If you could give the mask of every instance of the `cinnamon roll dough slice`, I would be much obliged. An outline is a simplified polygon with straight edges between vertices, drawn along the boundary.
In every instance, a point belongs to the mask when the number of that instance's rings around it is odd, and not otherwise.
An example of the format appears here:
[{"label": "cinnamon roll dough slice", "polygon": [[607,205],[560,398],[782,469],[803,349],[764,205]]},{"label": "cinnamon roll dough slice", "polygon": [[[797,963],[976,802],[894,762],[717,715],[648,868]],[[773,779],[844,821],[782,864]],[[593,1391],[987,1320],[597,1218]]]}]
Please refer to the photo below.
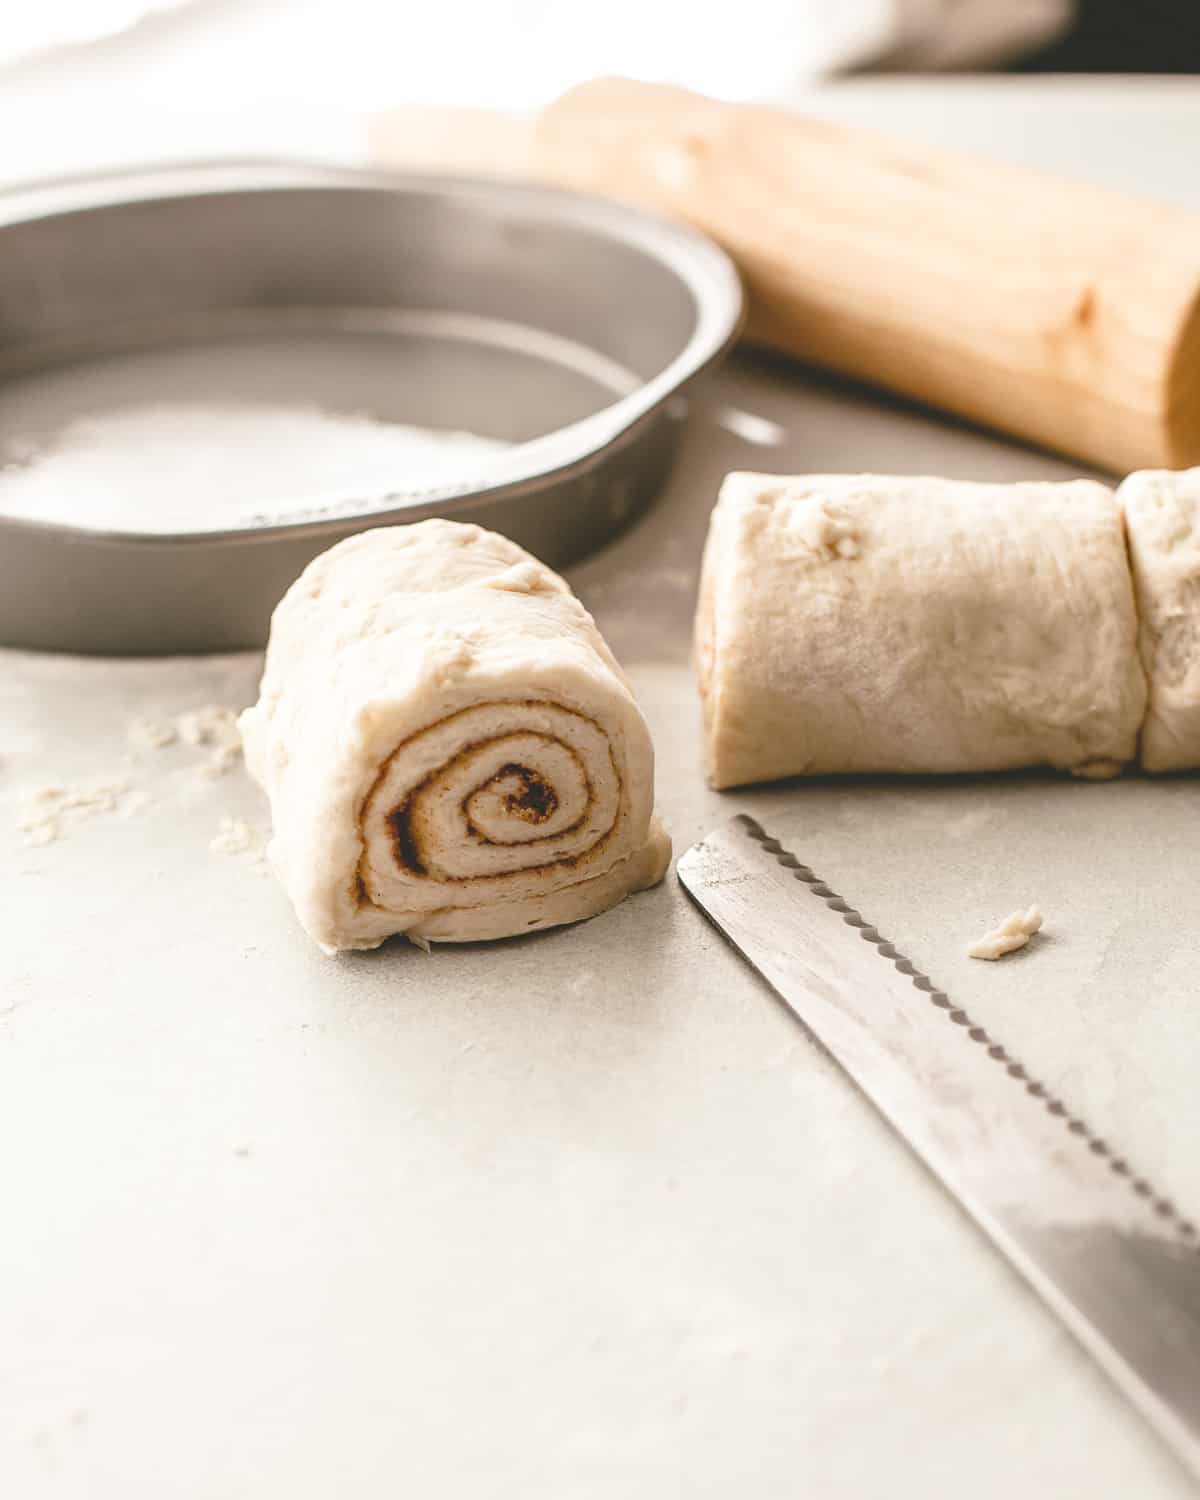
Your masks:
[{"label": "cinnamon roll dough slice", "polygon": [[305,929],[326,952],[374,947],[398,932],[420,940],[465,941],[503,937],[590,917],[662,878],[671,854],[669,840],[653,815],[653,751],[647,727],[618,666],[587,612],[560,578],[507,539],[473,526],[436,520],[375,530],[342,542],[310,564],[275,610],[259,700],[240,720],[248,767],[269,795],[274,826],[269,855]]},{"label": "cinnamon roll dough slice", "polygon": [[1139,650],[1149,689],[1149,703],[1140,743],[1141,766],[1150,773],[1200,768],[1200,467],[1182,471],[1141,471],[1131,474],[1118,489],[1117,499],[1124,507],[1139,620]]},{"label": "cinnamon roll dough slice", "polygon": [[741,473],[727,477],[711,520],[703,565],[695,653],[704,710],[708,776],[717,788],[787,776],[852,772],[972,772],[1045,764],[1088,776],[1113,775],[1134,755],[1147,692],[1136,652],[1136,621],[1120,511],[1109,488],[1095,482],[995,484],[867,475],[779,477]]}]

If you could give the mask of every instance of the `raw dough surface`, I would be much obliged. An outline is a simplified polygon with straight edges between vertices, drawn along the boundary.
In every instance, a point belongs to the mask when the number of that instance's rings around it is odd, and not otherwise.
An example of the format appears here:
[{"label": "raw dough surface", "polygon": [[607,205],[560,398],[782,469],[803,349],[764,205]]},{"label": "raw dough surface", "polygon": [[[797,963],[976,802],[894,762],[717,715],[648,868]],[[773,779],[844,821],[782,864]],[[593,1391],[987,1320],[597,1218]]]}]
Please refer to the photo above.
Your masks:
[{"label": "raw dough surface", "polygon": [[588,614],[563,581],[514,544],[475,526],[432,520],[411,526],[377,529],[342,542],[310,564],[275,611],[259,700],[240,720],[248,767],[270,797],[274,829],[269,854],[304,927],[323,949],[373,948],[395,933],[447,942],[499,938],[589,917],[662,878],[670,855],[670,842],[653,817],[653,753],[649,732],[623,675]]},{"label": "raw dough surface", "polygon": [[1142,767],[1150,773],[1200,768],[1200,467],[1184,471],[1138,471],[1121,484],[1116,497],[1124,507],[1139,619],[1139,650],[1149,689],[1148,711],[1141,735],[1140,756]]},{"label": "raw dough surface", "polygon": [[1089,776],[1114,774],[1134,756],[1147,693],[1136,649],[1137,628],[1120,511],[1109,488],[1095,482],[986,484],[931,478],[839,475],[786,478],[737,472],[727,477],[709,527],[696,625],[695,656],[704,706],[708,778],[718,788],[794,775],[858,772],[972,772],[1045,764]]}]

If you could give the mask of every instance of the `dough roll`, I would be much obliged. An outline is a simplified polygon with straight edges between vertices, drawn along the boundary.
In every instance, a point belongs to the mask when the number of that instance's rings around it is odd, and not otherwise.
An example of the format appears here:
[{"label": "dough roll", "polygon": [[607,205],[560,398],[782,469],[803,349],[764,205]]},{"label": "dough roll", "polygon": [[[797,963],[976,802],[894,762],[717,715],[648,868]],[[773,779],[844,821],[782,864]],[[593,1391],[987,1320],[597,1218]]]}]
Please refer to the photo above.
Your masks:
[{"label": "dough roll", "polygon": [[979,772],[1043,764],[1089,776],[1112,776],[1135,755],[1147,691],[1136,648],[1137,626],[1120,510],[1110,489],[1095,482],[980,484],[941,479],[841,475],[786,478],[742,473],[727,477],[712,517],[702,571],[695,654],[704,711],[708,777],[717,788],[787,776],[852,772]]},{"label": "dough roll", "polygon": [[259,700],[240,720],[248,766],[270,798],[273,826],[269,855],[305,929],[325,951],[372,948],[398,932],[420,940],[467,941],[509,936],[592,916],[662,877],[670,856],[669,840],[653,816],[653,751],[647,727],[618,666],[589,616],[561,579],[508,540],[471,525],[436,521],[374,530],[334,546],[307,567],[274,612]]},{"label": "dough roll", "polygon": [[1139,652],[1148,684],[1149,702],[1140,745],[1141,766],[1150,773],[1200,768],[1200,467],[1184,471],[1140,471],[1129,476],[1118,489],[1117,499],[1124,507],[1139,620]]}]

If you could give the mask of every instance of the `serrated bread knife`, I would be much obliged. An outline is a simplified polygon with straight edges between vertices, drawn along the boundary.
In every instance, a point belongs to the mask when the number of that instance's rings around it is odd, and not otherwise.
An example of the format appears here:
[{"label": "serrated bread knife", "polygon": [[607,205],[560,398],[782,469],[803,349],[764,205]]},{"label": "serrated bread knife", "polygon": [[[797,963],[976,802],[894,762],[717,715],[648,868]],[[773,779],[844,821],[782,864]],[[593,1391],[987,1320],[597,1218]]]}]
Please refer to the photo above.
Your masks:
[{"label": "serrated bread knife", "polygon": [[1033,1077],[1017,1059],[758,823],[741,815],[688,850],[677,863],[680,881],[720,931],[748,959],[1181,1458],[1194,1477],[1200,1479],[1200,1239],[1195,1228],[1093,1129]]}]

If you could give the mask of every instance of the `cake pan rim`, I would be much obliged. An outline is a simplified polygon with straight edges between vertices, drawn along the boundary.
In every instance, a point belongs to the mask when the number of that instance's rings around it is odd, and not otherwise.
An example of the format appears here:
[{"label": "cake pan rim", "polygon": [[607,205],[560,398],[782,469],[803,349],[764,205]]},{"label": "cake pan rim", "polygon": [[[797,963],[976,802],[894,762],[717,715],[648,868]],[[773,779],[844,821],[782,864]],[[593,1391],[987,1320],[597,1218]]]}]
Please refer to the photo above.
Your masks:
[{"label": "cake pan rim", "polygon": [[0,515],[0,529],[38,534],[61,542],[186,549],[198,545],[243,545],[335,532],[360,524],[397,524],[437,507],[478,506],[547,489],[574,471],[586,469],[668,403],[731,347],[745,322],[745,299],[737,268],[724,250],[698,230],[632,205],[539,182],[353,167],[309,161],[275,159],[156,164],[15,184],[0,191],[0,232],[17,225],[107,207],[217,194],[312,189],[372,189],[456,197],[516,198],[644,251],[681,281],[694,299],[698,318],[686,341],[663,369],[601,410],[563,428],[514,446],[511,463],[498,460],[499,474],[487,484],[469,484],[363,497],[328,515],[200,529],[147,531]]}]

